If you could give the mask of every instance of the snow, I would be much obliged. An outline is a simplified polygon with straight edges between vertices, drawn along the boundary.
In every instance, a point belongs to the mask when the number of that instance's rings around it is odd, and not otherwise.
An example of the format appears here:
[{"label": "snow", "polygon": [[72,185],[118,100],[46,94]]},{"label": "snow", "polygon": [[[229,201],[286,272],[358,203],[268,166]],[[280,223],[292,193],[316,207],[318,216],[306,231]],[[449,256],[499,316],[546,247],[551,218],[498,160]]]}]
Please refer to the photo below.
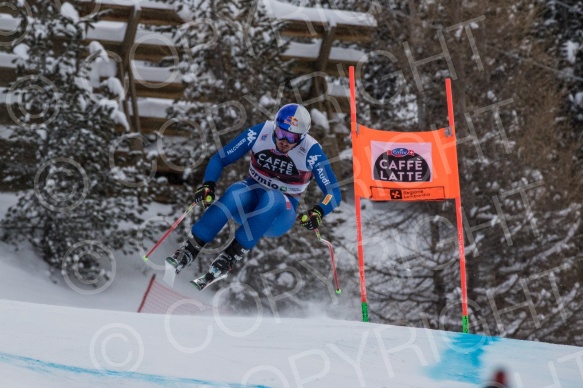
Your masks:
[{"label": "snow", "polygon": [[[0,139],[8,139],[12,136],[13,132],[13,129],[5,126],[0,126]],[[4,92],[6,91],[2,88],[0,88],[0,104],[5,104],[5,98],[6,94]]]},{"label": "snow", "polygon": [[[164,85],[172,83],[181,83],[181,74],[177,68],[169,67],[156,67],[148,66],[138,61],[132,61],[132,70],[137,81],[142,81],[146,83],[150,82],[155,83],[160,83]],[[160,87],[163,85],[155,85],[155,87]]]},{"label": "snow", "polygon": [[349,98],[349,90],[348,86],[339,84],[337,83],[328,82],[327,85],[327,95],[342,98]]},{"label": "snow", "polygon": [[[439,387],[463,388],[482,386],[499,367],[507,370],[510,387],[579,387],[583,385],[583,348],[456,333],[333,319],[319,312],[306,319],[272,316],[273,311],[258,307],[244,316],[233,316],[221,309],[221,291],[214,294],[181,289],[182,294],[192,297],[206,297],[208,304],[187,298],[179,301],[164,314],[139,314],[135,313],[152,272],[162,272],[144,264],[139,255],[127,256],[116,254],[117,271],[111,285],[93,294],[72,291],[56,274],[48,276],[48,267],[25,246],[16,252],[13,247],[0,242],[0,332],[2,336],[0,351],[0,372],[3,387],[153,387]],[[188,316],[173,314],[174,308],[186,302],[203,309],[199,315]],[[13,194],[0,194],[0,214],[17,201]],[[235,287],[244,292],[251,292],[244,285],[223,281],[222,287]]]},{"label": "snow", "polygon": [[263,0],[262,4],[269,16],[275,18],[282,20],[297,21],[302,21],[316,23],[336,25],[348,25],[359,26],[376,27],[376,20],[371,14],[365,13],[332,9],[326,9],[318,7],[313,8],[309,7],[298,6],[291,4],[275,0]]},{"label": "snow", "polygon": [[0,13],[0,31],[16,32],[20,23],[20,19],[19,19],[7,14]]},{"label": "snow", "polygon": [[108,21],[98,21],[89,28],[87,32],[87,39],[91,40],[102,41],[118,42],[122,42],[125,32],[126,27],[127,27],[125,23],[121,23]]},{"label": "snow", "polygon": [[109,62],[109,57],[106,50],[105,49],[99,42],[95,41],[91,41],[89,44],[89,50],[91,55],[93,56],[94,54],[98,53],[97,57],[98,57],[100,61]]},{"label": "snow", "polygon": [[329,130],[329,122],[325,114],[317,109],[313,108],[310,112],[312,119],[312,120],[314,124],[323,128],[327,130]]},{"label": "snow", "polygon": [[[269,16],[282,20],[291,20],[334,25],[345,25],[373,27],[377,25],[374,16],[368,13],[365,13],[332,9],[326,9],[318,7],[314,8],[294,5],[275,0],[263,0],[261,4]],[[97,3],[97,10],[103,5],[130,7],[135,6],[142,9],[146,8],[150,9],[173,10],[186,22],[193,20],[193,14],[187,9],[190,7],[183,7],[182,11],[177,11],[177,7],[181,3],[169,4],[163,1],[147,0],[80,0],[80,2],[86,2]]]},{"label": "snow", "polygon": [[[125,31],[127,27],[126,23],[107,21],[98,21],[88,30],[86,38],[90,40],[96,40],[104,42],[123,42]],[[135,43],[136,42],[142,45],[150,44],[151,45],[165,45],[173,46],[172,34],[168,33],[163,33],[153,32],[140,27],[139,27],[136,33]]]},{"label": "snow", "polygon": [[105,82],[109,91],[120,98],[120,100],[124,100],[125,98],[125,90],[119,79],[114,77],[109,77]]},{"label": "snow", "polygon": [[80,20],[79,14],[75,8],[74,7],[74,6],[67,2],[62,4],[60,11],[63,16],[67,18],[76,23]]},{"label": "snow", "polygon": [[[321,41],[318,41],[314,43],[309,43],[289,42],[289,44],[283,55],[283,56],[308,60],[316,60],[319,56]],[[336,62],[367,62],[367,56],[365,51],[350,48],[332,47],[329,56],[329,61]]]},{"label": "snow", "polygon": [[[20,56],[16,54],[4,53],[0,53],[0,68],[5,69],[16,69],[16,65],[15,61],[19,59],[21,57]],[[21,51],[22,48],[18,50]]]},{"label": "snow", "polygon": [[572,64],[575,64],[577,60],[577,54],[580,49],[581,51],[581,46],[578,42],[574,42],[569,40],[569,41],[565,42],[563,46],[563,48],[564,54],[568,62]]},{"label": "snow", "polygon": [[94,3],[102,5],[122,6],[129,7],[135,6],[142,8],[149,8],[170,10],[175,9],[175,6],[166,3],[162,1],[148,0],[78,0],[78,2],[83,3]]},{"label": "snow", "polygon": [[97,102],[101,105],[107,108],[112,110],[110,116],[114,123],[121,125],[127,130],[129,131],[130,127],[129,123],[128,123],[126,115],[121,111],[118,102],[114,100],[102,99]]},{"label": "snow", "polygon": [[24,44],[17,44],[13,49],[14,54],[15,54],[20,58],[25,61],[29,59],[29,46],[28,46]]},{"label": "snow", "polygon": [[190,316],[133,313],[0,300],[1,333],[11,333],[3,339],[0,355],[0,371],[4,387],[99,387],[106,386],[143,387],[167,386],[180,387],[365,387],[474,387],[487,379],[497,367],[505,366],[511,374],[509,380],[513,387],[578,387],[583,381],[577,362],[581,361],[583,351],[579,348],[402,327],[334,320],[323,317],[308,319],[275,319],[259,314],[249,317],[228,316],[216,311],[212,315]]},{"label": "snow", "polygon": [[173,100],[166,99],[146,98],[138,99],[138,109],[141,116],[148,117],[163,118],[167,118],[166,110],[175,104]]}]

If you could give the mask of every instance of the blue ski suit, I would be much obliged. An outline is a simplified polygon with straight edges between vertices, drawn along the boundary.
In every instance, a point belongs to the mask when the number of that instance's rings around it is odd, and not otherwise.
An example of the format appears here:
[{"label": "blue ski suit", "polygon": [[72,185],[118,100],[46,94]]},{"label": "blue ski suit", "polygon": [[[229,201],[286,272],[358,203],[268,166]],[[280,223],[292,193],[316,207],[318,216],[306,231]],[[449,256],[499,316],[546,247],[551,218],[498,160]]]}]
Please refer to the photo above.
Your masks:
[{"label": "blue ski suit", "polygon": [[248,178],[231,185],[220,198],[207,209],[202,216],[192,227],[192,234],[207,243],[211,242],[231,218],[240,225],[236,231],[235,238],[244,249],[252,249],[262,237],[278,237],[287,232],[294,224],[300,195],[304,192],[313,177],[324,194],[319,204],[325,215],[333,211],[341,201],[341,195],[336,178],[328,160],[319,143],[308,134],[291,150],[286,154],[277,151],[274,134],[274,121],[266,121],[245,130],[211,157],[205,172],[204,181],[217,182],[224,168],[238,160],[251,151],[251,159]]}]

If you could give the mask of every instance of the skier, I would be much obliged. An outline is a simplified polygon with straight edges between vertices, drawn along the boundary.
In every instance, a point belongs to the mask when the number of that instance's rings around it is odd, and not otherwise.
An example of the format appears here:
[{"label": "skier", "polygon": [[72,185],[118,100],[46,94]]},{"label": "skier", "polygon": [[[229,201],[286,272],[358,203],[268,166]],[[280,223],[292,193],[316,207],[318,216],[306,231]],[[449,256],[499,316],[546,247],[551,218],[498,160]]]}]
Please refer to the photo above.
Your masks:
[{"label": "skier", "polygon": [[[242,259],[248,251],[256,245],[261,237],[278,237],[287,232],[298,218],[302,226],[310,230],[318,228],[324,216],[330,213],[342,201],[337,181],[328,160],[319,143],[308,133],[312,119],[306,108],[297,104],[287,104],[280,108],[274,121],[269,120],[247,129],[211,157],[205,172],[203,185],[196,190],[194,202],[206,209],[203,215],[192,227],[190,236],[167,261],[175,267],[177,273],[186,266],[193,262],[204,246],[213,240],[229,219],[234,219],[239,225],[233,241],[212,263],[207,274],[190,282],[201,290],[212,281],[226,277],[236,262]],[[248,178],[231,185],[215,203],[215,188],[224,168],[245,156],[251,150],[251,157]],[[306,189],[313,176],[324,195],[319,203],[297,217],[296,210],[300,196]]]}]

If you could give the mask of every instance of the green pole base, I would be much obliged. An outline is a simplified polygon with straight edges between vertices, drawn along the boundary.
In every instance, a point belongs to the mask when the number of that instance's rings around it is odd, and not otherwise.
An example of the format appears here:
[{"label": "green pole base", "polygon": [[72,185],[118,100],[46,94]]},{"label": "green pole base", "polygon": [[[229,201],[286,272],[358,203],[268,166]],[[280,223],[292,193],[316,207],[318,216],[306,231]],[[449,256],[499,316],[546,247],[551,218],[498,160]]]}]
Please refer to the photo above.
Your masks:
[{"label": "green pole base", "polygon": [[338,289],[335,291],[337,295],[341,295],[341,291],[342,293],[341,289]]},{"label": "green pole base", "polygon": [[467,315],[466,316],[462,316],[462,329],[463,333],[469,333],[469,319]]},{"label": "green pole base", "polygon": [[362,312],[363,322],[369,322],[368,307],[367,302],[362,302]]},{"label": "green pole base", "polygon": [[146,256],[143,256],[142,258],[144,262],[146,262],[150,259]]}]

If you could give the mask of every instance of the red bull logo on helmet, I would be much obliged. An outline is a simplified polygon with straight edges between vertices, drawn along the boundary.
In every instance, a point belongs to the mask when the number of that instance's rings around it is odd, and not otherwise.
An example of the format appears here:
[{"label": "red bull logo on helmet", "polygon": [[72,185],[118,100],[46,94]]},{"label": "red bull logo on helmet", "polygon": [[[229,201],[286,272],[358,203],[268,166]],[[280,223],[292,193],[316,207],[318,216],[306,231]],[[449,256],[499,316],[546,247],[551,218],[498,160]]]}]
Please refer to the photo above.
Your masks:
[{"label": "red bull logo on helmet", "polygon": [[284,121],[284,123],[293,126],[298,127],[299,123],[297,118],[293,116],[288,116]]}]

